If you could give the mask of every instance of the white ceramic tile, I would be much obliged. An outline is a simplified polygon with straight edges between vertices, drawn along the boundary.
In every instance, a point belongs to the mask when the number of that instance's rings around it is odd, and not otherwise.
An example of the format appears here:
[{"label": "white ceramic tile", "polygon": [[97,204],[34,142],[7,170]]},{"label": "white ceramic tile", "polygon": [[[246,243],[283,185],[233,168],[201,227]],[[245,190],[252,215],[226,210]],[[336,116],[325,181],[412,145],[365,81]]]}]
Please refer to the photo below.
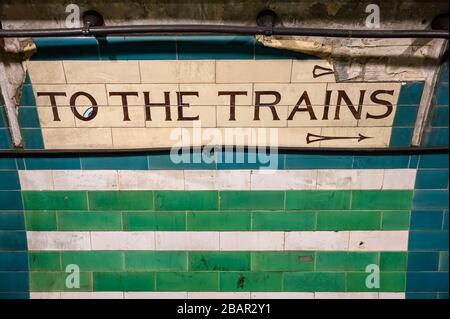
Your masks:
[{"label": "white ceramic tile", "polygon": [[350,231],[349,248],[350,251],[406,251],[408,246],[408,231]]},{"label": "white ceramic tile", "polygon": [[119,189],[122,190],[184,190],[184,175],[182,170],[154,170],[150,171],[140,170],[118,170],[119,178]]},{"label": "white ceramic tile", "polygon": [[30,299],[61,299],[61,292],[30,292]]},{"label": "white ceramic tile", "polygon": [[124,299],[124,293],[122,292],[61,292],[61,299]]},{"label": "white ceramic tile", "polygon": [[379,299],[378,292],[315,292],[315,299]]},{"label": "white ceramic tile", "polygon": [[220,250],[223,251],[247,251],[251,250],[258,251],[268,251],[272,250],[277,251],[283,250],[284,242],[284,233],[275,231],[259,232],[251,231],[253,232],[237,232],[232,231],[228,232],[220,232]]},{"label": "white ceramic tile", "polygon": [[143,83],[183,83],[181,82],[190,83],[214,83],[215,79],[215,60],[170,60],[166,61],[160,60],[148,60],[146,61],[139,61],[142,80]]},{"label": "white ceramic tile", "polygon": [[53,190],[54,188],[53,183],[52,170],[20,170],[18,171],[21,188],[23,190]]},{"label": "white ceramic tile", "polygon": [[72,251],[83,251],[91,249],[90,238],[89,232],[71,232],[67,231],[63,232],[59,231],[42,232],[36,231],[27,231],[27,237],[28,249],[31,251]]},{"label": "white ceramic tile", "polygon": [[272,170],[274,171],[266,170],[253,170],[251,177],[251,190],[307,190],[316,189],[317,177],[317,170]]},{"label": "white ceramic tile", "polygon": [[42,132],[44,144],[46,149],[111,149],[113,145],[112,142],[111,128],[43,128]]},{"label": "white ceramic tile", "polygon": [[219,232],[190,232],[168,231],[159,231],[155,232],[156,246],[156,250],[187,250],[191,251],[202,250],[219,250]]},{"label": "white ceramic tile", "polygon": [[310,292],[252,292],[250,298],[253,299],[314,299],[314,293]]},{"label": "white ceramic tile", "polygon": [[250,299],[250,292],[188,292],[188,299]]},{"label": "white ceramic tile", "polygon": [[379,295],[379,299],[405,299],[405,293],[396,293],[384,292],[380,292]]},{"label": "white ceramic tile", "polygon": [[380,169],[355,169],[354,172],[354,181],[352,185],[352,189],[357,190],[359,189],[364,190],[381,190],[383,182],[384,170]]},{"label": "white ceramic tile", "polygon": [[124,292],[124,298],[127,299],[187,299],[188,297],[188,293],[186,292]]},{"label": "white ceramic tile", "polygon": [[318,170],[317,181],[317,190],[347,190],[351,189],[354,182],[354,171],[350,169],[336,169],[332,170]]},{"label": "white ceramic tile", "polygon": [[148,232],[119,232],[113,231],[103,232],[99,231],[90,233],[91,240],[92,250],[155,250],[155,233],[150,231]]},{"label": "white ceramic tile", "polygon": [[335,251],[343,251],[347,250],[349,237],[349,231],[341,231],[337,232],[331,231],[301,231],[297,232],[285,232],[285,250],[312,250]]},{"label": "white ceramic tile", "polygon": [[386,169],[384,173],[383,187],[381,188],[388,190],[400,190],[404,189],[406,190],[410,190],[414,189],[416,174],[417,170],[413,169]]},{"label": "white ceramic tile", "polygon": [[118,190],[118,175],[117,171],[111,170],[105,171],[107,170],[53,170],[52,175],[53,173],[54,189],[57,190]]}]

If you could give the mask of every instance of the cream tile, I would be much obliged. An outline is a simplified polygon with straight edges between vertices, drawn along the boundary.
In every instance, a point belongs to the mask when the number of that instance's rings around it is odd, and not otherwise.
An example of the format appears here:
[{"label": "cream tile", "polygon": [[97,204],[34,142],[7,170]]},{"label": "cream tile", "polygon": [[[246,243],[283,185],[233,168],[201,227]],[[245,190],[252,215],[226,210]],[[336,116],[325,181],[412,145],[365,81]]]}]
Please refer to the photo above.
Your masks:
[{"label": "cream tile", "polygon": [[[168,98],[169,100],[169,104],[174,106],[178,105],[177,98],[177,92],[179,88],[178,84],[132,84],[127,83],[123,84],[106,84],[106,94],[108,98],[108,105],[123,106],[123,99],[122,95],[118,95],[116,94],[126,92],[133,93],[126,96],[126,101],[129,106],[144,106],[146,102],[164,104],[166,103],[166,97],[165,92],[169,92]],[[148,101],[145,100],[148,95]]]},{"label": "cream tile", "polygon": [[317,177],[317,170],[277,170],[271,171],[263,170],[253,170],[251,176],[251,190],[307,190],[316,189]]},{"label": "cream tile", "polygon": [[346,251],[348,246],[349,235],[349,231],[341,231],[337,232],[329,231],[313,231],[315,232],[307,231],[301,231],[297,232],[285,232],[285,250],[306,250],[341,251]]},{"label": "cream tile", "polygon": [[220,232],[220,250],[223,251],[271,251],[269,250],[279,251],[283,250],[284,242],[284,232],[269,231],[265,232],[263,231],[259,232],[255,231],[249,232],[241,232],[229,231],[227,232]]},{"label": "cream tile", "polygon": [[119,189],[122,190],[184,190],[184,176],[183,171],[177,170],[154,170],[150,171],[126,170],[118,170],[119,180]]},{"label": "cream tile", "polygon": [[255,132],[252,128],[240,127],[238,128],[205,128],[201,129],[195,128],[187,128],[183,129],[182,133],[183,137],[183,145],[186,146],[215,145],[238,145],[238,146],[251,144],[254,137]]},{"label": "cream tile", "polygon": [[30,80],[33,85],[38,84],[65,84],[66,82],[63,65],[62,61],[27,61],[26,65],[30,78]]},{"label": "cream tile", "polygon": [[48,232],[42,231],[26,231],[28,248],[31,251],[83,251],[91,249],[90,237],[89,232],[52,231]]},{"label": "cream tile", "polygon": [[292,69],[291,82],[312,83],[316,83],[320,82],[329,83],[336,82],[334,74],[333,65],[325,60],[293,60]]},{"label": "cream tile", "polygon": [[[333,139],[320,141],[320,147],[352,147],[356,148],[373,147],[378,147],[382,148],[390,146],[389,145],[392,127],[363,127],[357,128],[341,127],[343,128],[323,127],[320,135],[328,137],[352,137],[352,139]],[[359,134],[369,138],[358,141]],[[318,146],[319,142],[310,143],[311,146]]]},{"label": "cream tile", "polygon": [[[283,105],[294,106],[301,101],[299,107],[304,108],[307,104],[307,102],[314,107],[324,107],[327,84],[322,83],[312,84],[306,84],[288,83],[284,84],[274,83],[254,83],[255,104],[256,102],[256,92],[277,92],[280,94],[280,101],[277,105]],[[276,100],[275,95],[272,93],[270,94],[261,94],[259,99],[261,103],[272,103]]]},{"label": "cream tile", "polygon": [[281,147],[319,147],[314,143],[308,144],[306,140],[308,133],[320,135],[322,129],[318,127],[311,127],[309,128],[282,128],[278,129],[278,145]]},{"label": "cream tile", "polygon": [[48,106],[37,107],[37,110],[41,128],[54,127],[54,128],[67,127],[75,127],[75,117],[72,112],[69,106],[62,106],[57,108],[58,115],[59,121],[55,121],[55,117],[52,107]]},{"label": "cream tile", "polygon": [[162,148],[175,146],[178,141],[181,145],[181,128],[112,128],[113,145],[115,149],[126,148],[155,148],[162,147]]},{"label": "cream tile", "polygon": [[142,83],[179,83],[183,82],[192,83],[214,83],[215,79],[215,60],[189,60],[167,61],[156,60],[154,61],[139,61],[142,79]]},{"label": "cream tile", "polygon": [[370,118],[370,116],[381,116],[386,114],[387,110],[386,106],[380,105],[365,105],[363,108],[364,112],[361,118],[358,122],[358,126],[363,127],[381,127],[392,126],[395,116],[397,108],[397,103],[393,104],[391,114],[385,117],[386,118],[378,119]]},{"label": "cream tile", "polygon": [[413,190],[415,185],[416,174],[417,170],[415,169],[388,169],[384,171],[383,189],[398,190],[404,189],[407,190]]},{"label": "cream tile", "polygon": [[56,190],[118,190],[118,172],[113,170],[108,171],[96,170],[55,170],[51,173],[53,174],[54,188]]},{"label": "cream tile", "polygon": [[406,251],[408,244],[408,231],[350,231],[349,248],[350,251]]},{"label": "cream tile", "polygon": [[140,73],[138,61],[133,61],[64,61],[63,62],[67,83],[81,83],[85,84],[90,83],[140,83]]},{"label": "cream tile", "polygon": [[[384,83],[376,82],[371,83],[365,82],[366,83],[356,82],[346,82],[344,83],[329,83],[326,89],[332,91],[330,105],[337,105],[338,91],[345,91],[349,99],[356,108],[360,101],[362,95],[362,91],[365,91],[362,105],[379,105],[373,97],[372,99],[372,94],[377,91],[392,91],[391,93],[387,94],[379,92],[375,97],[379,99],[387,101],[394,105],[396,105],[401,87],[401,82]],[[342,108],[347,107],[344,99],[342,101]],[[366,113],[363,108],[362,114]]]},{"label": "cream tile", "polygon": [[18,170],[19,177],[21,190],[53,190],[54,188],[53,183],[52,170]]},{"label": "cream tile", "polygon": [[219,250],[219,232],[209,232],[205,231],[201,232],[192,232],[170,231],[159,231],[155,232],[156,244],[156,250],[187,250],[191,251],[214,250]]},{"label": "cream tile", "polygon": [[291,60],[216,60],[216,83],[260,83],[264,82],[279,83],[289,83],[290,81],[291,66],[292,62]]},{"label": "cream tile", "polygon": [[65,96],[55,96],[56,105],[58,106],[58,111],[61,106],[69,106],[71,98],[77,93],[82,92],[89,95],[81,95],[74,97],[76,106],[81,106],[92,105],[91,103],[90,96],[94,99],[97,105],[107,105],[106,91],[104,84],[84,84],[80,85],[68,84],[61,84],[59,85],[33,85],[33,89],[37,106],[51,106],[51,100],[48,94],[51,93],[65,94]]},{"label": "cream tile", "polygon": [[111,128],[43,128],[42,132],[44,143],[46,149],[79,149],[102,148],[112,148]]},{"label": "cream tile", "polygon": [[234,107],[235,116],[235,120],[231,120],[231,110],[229,106],[217,106],[217,126],[220,127],[287,127],[287,118],[288,106],[275,106],[276,114],[274,115],[271,109],[267,107],[261,107],[259,110],[259,120],[255,120],[256,116],[256,112],[254,107],[246,106]]},{"label": "cream tile", "polygon": [[[117,127],[145,127],[145,110],[143,106],[132,106],[128,107],[126,111],[121,107],[119,106],[99,106],[97,110],[97,115],[91,120],[85,121],[75,118],[75,125],[78,127],[95,127],[99,128],[106,127],[104,128]],[[90,107],[78,107],[77,110],[81,115],[87,112]]]},{"label": "cream tile", "polygon": [[[161,107],[151,109],[151,121],[146,121],[145,123],[146,127],[191,127],[195,124],[201,124],[202,127],[216,127],[216,107],[212,106],[191,106],[183,108],[183,112],[180,118],[178,112],[178,106],[170,106],[171,121],[166,121],[166,109]],[[180,120],[182,117],[186,118],[194,118],[198,117],[200,120]]]},{"label": "cream tile", "polygon": [[124,232],[110,231],[106,232],[102,231],[97,231],[93,232],[90,232],[90,237],[92,248],[92,250],[155,250],[155,232],[140,232],[136,231],[130,232]]},{"label": "cream tile", "polygon": [[[324,107],[320,106],[312,106],[312,114],[308,111],[297,111],[287,122],[289,127],[355,127],[358,125],[358,121],[348,109],[342,109],[339,116],[339,119],[335,119],[335,107],[330,107],[327,113]],[[294,109],[294,106],[288,106],[288,117],[290,117]],[[305,109],[305,105],[301,105],[301,109]],[[324,117],[328,116],[328,119],[323,119]]]},{"label": "cream tile", "polygon": [[179,87],[180,92],[198,92],[198,96],[189,96],[183,97],[183,100],[195,106],[213,106],[217,105],[222,106],[230,106],[231,99],[229,94],[223,95],[219,95],[219,92],[246,92],[246,95],[236,95],[235,100],[235,106],[249,106],[253,104],[253,85],[248,83],[230,84],[185,84],[181,83]]}]

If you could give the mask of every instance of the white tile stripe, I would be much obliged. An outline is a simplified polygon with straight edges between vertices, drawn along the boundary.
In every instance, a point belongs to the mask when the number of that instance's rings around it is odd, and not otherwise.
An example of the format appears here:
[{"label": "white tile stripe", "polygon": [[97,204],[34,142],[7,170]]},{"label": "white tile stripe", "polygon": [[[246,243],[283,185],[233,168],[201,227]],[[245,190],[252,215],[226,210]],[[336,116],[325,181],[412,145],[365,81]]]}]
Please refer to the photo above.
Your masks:
[{"label": "white tile stripe", "polygon": [[30,292],[30,299],[404,299],[406,293],[360,292]]},{"label": "white tile stripe", "polygon": [[416,169],[337,169],[311,170],[306,170],[152,170],[19,170],[19,174],[22,190],[161,190],[349,190],[353,189],[364,190],[393,190],[397,189],[410,190],[414,189],[416,174]]},{"label": "white tile stripe", "polygon": [[201,232],[169,231],[118,232],[110,231],[82,231],[78,232],[70,231],[27,231],[28,250],[33,251],[81,251],[114,250],[143,250],[170,251],[174,250],[193,251],[294,251],[304,250],[308,251],[312,250],[331,251],[406,251],[408,244],[408,231],[293,231],[289,232],[277,231],[205,231]]}]

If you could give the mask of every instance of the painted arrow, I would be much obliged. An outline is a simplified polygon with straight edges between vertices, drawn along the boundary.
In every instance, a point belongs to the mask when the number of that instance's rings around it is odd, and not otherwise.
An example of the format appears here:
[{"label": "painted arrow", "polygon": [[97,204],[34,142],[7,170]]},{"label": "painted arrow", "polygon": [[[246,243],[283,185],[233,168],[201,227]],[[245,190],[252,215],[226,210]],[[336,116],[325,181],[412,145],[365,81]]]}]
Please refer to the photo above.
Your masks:
[{"label": "painted arrow", "polygon": [[332,140],[342,140],[349,139],[347,140],[353,139],[357,140],[358,143],[366,139],[372,138],[373,137],[368,137],[363,135],[359,133],[358,136],[354,137],[350,137],[330,136],[325,136],[308,133],[306,137],[306,140],[307,144],[308,144],[321,141]]},{"label": "painted arrow", "polygon": [[333,74],[334,72],[332,69],[319,66],[320,65],[315,65],[313,69],[312,75],[313,73],[313,78],[317,78],[323,76]]}]

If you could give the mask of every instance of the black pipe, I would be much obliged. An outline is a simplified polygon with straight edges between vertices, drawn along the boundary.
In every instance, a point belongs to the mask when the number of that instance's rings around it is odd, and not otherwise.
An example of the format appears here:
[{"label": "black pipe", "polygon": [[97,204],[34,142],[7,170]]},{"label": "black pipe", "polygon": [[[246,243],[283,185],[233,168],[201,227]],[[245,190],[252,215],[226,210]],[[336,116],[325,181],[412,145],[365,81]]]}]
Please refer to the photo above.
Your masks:
[{"label": "black pipe", "polygon": [[[300,152],[305,154],[328,153],[346,154],[350,153],[380,155],[408,155],[431,154],[444,154],[449,153],[449,147],[416,147],[394,148],[339,148],[283,147],[277,147],[278,152]],[[170,152],[171,146],[164,148],[149,148],[127,149],[50,149],[4,149],[0,150],[0,156],[54,156],[66,156],[84,154],[97,155],[120,154],[152,153],[161,152]],[[234,146],[217,145],[215,150],[261,150],[261,148],[242,146]],[[204,148],[203,147],[188,147],[180,148],[186,151],[198,151]]]},{"label": "black pipe", "polygon": [[26,29],[16,30],[12,29],[4,30],[0,29],[0,38],[19,37],[56,37],[89,36],[126,35],[133,36],[147,34],[157,35],[194,33],[199,35],[222,34],[261,35],[280,35],[330,37],[345,38],[435,38],[448,39],[449,35],[448,31],[442,30],[360,30],[338,29],[324,29],[302,28],[274,27],[272,28],[253,26],[217,25],[136,25],[114,26],[94,26],[81,28],[65,29]]}]

